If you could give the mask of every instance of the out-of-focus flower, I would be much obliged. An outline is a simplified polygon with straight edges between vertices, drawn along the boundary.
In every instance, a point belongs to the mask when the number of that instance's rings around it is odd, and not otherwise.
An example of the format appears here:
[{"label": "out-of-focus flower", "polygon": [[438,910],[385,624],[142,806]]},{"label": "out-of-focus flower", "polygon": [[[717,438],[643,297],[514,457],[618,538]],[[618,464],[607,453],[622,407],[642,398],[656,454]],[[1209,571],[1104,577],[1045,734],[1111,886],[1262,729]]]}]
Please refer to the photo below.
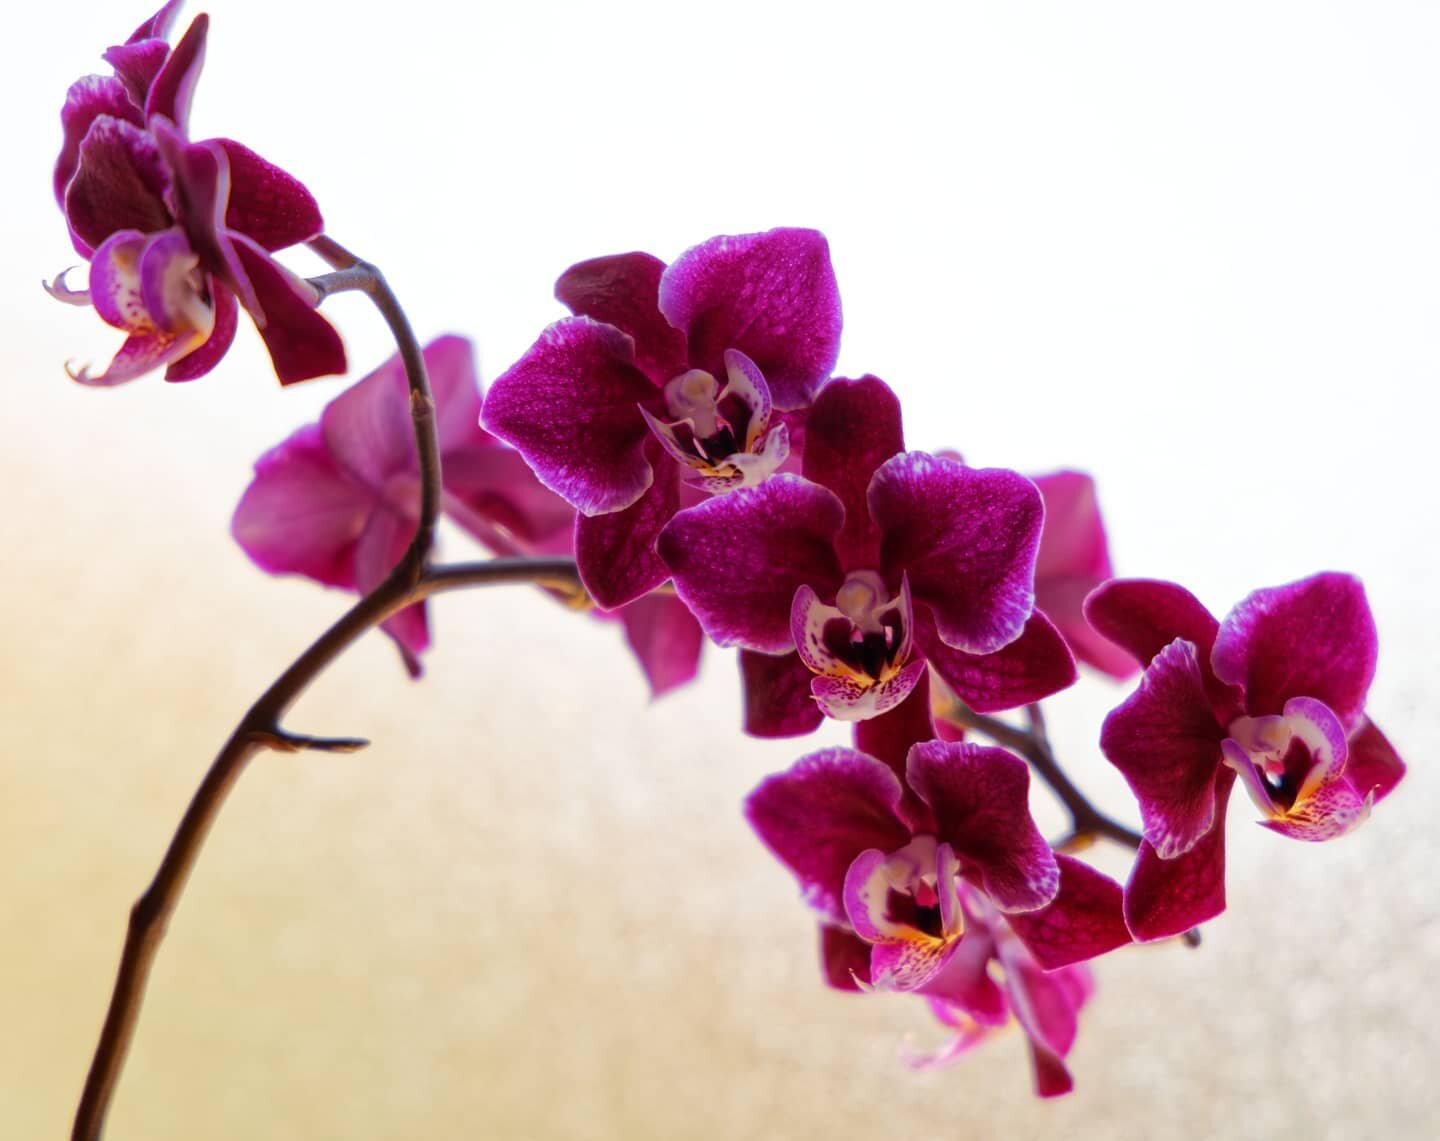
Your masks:
[{"label": "out-of-focus flower", "polygon": [[[328,404],[317,424],[307,426],[263,456],[233,518],[232,534],[255,562],[270,573],[299,573],[323,584],[366,594],[380,583],[402,557],[415,532],[420,512],[421,491],[406,377],[398,355]],[[479,427],[481,399],[470,342],[448,335],[432,342],[423,350],[434,398],[442,464],[444,514],[499,556],[568,555],[573,547],[574,509],[539,483],[520,455]],[[609,616],[620,622],[656,696],[694,678],[703,638],[698,626],[676,597],[655,595],[638,601]],[[420,673],[419,656],[430,643],[426,606],[418,602],[386,620],[382,627],[395,639],[412,677]]]},{"label": "out-of-focus flower", "polygon": [[814,230],[776,229],[765,233],[712,239],[687,251],[668,267],[649,254],[631,253],[579,263],[560,277],[555,293],[576,315],[553,324],[519,361],[496,380],[484,406],[486,428],[519,449],[544,483],[578,509],[576,556],[586,587],[603,607],[616,607],[646,594],[669,576],[654,547],[658,532],[685,502],[761,482],[785,462],[792,448],[791,413],[806,407],[835,364],[841,325],[840,303],[825,238]]},{"label": "out-of-focus flower", "polygon": [[1094,480],[1088,474],[1074,471],[1062,471],[1032,477],[1044,500],[1045,517],[1035,569],[1036,604],[1061,632],[1077,660],[1120,680],[1133,676],[1140,667],[1130,655],[1095,631],[1083,617],[1084,598],[1113,575],[1105,530],[1099,510]]},{"label": "out-of-focus flower", "polygon": [[[1005,1023],[1013,1006],[1034,1042],[1057,1064],[1069,1047],[1069,1039],[1026,1004],[1038,993],[1027,972],[1058,971],[1128,943],[1119,885],[1077,860],[1053,853],[1029,817],[1028,771],[1022,761],[1001,749],[929,740],[910,747],[903,785],[890,765],[853,749],[833,748],[814,753],[761,784],[746,802],[747,817],[767,847],[790,869],[820,921],[826,980],[843,989],[912,991],[942,1002],[942,1009],[958,1020],[960,1012],[987,1028]],[[1051,1068],[1041,1079],[1042,1094],[1062,1092]],[[1008,989],[1003,991],[987,968],[998,958]]]},{"label": "out-of-focus flower", "polygon": [[[875,377],[832,381],[820,391],[807,422],[802,478],[785,474],[682,511],[662,531],[659,546],[680,595],[715,642],[753,652],[743,660],[748,696],[747,729],[767,736],[809,731],[824,714],[849,721],[872,717],[900,704],[930,664],[964,702],[985,713],[1036,701],[1074,682],[1076,666],[1059,633],[1034,607],[1033,570],[1041,531],[1042,501],[1033,484],[1013,471],[971,468],[959,462],[903,449],[899,404],[891,390]],[[767,663],[753,655],[788,655]]]},{"label": "out-of-focus flower", "polygon": [[1233,782],[1238,774],[1271,829],[1296,839],[1328,840],[1355,828],[1404,775],[1404,765],[1383,735],[1363,713],[1376,662],[1377,634],[1362,584],[1348,574],[1322,573],[1289,585],[1255,591],[1219,623],[1190,593],[1169,582],[1117,579],[1089,597],[1085,613],[1095,628],[1148,664],[1137,691],[1105,719],[1101,749],[1126,778],[1140,805],[1145,839],[1126,890],[1126,919],[1138,939],[1172,936],[1214,916],[1224,909],[1224,816]]},{"label": "out-of-focus flower", "polygon": [[86,76],[70,87],[61,116],[64,138],[53,181],[76,250],[91,263],[89,289],[69,289],[62,274],[46,288],[58,299],[77,305],[93,304],[100,317],[128,335],[110,365],[97,375],[83,368],[71,374],[83,384],[116,385],[163,366],[171,381],[192,380],[212,370],[231,345],[237,325],[237,303],[251,316],[264,339],[282,384],[345,371],[345,355],[338,333],[315,311],[320,297],[310,285],[280,265],[270,253],[317,236],[324,226],[315,200],[300,182],[240,144],[224,138],[191,143],[186,136],[190,104],[203,59],[209,17],[199,15],[172,51],[165,38],[179,5],[175,0],[143,24],[127,42],[104,53],[115,74]]}]

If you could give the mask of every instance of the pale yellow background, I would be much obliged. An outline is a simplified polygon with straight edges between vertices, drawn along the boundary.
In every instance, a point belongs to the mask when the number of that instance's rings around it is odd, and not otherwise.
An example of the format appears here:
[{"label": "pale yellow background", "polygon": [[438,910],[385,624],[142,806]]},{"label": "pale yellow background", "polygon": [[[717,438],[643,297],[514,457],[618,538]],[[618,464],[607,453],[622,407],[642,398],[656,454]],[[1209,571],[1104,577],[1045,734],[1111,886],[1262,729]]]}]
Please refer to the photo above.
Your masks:
[{"label": "pale yellow background", "polygon": [[[870,9],[727,6],[692,24],[687,10],[537,4],[523,13],[478,5],[458,24],[434,3],[379,10],[217,2],[215,40],[197,108],[197,132],[233,133],[307,178],[339,237],[384,263],[426,337],[451,328],[477,335],[491,377],[558,313],[547,291],[569,260],[638,246],[668,257],[703,237],[784,223],[821,225],[830,234],[848,312],[842,372],[880,371],[904,397],[912,441],[1034,471],[1070,463],[1098,473],[1122,571],[1181,577],[1219,612],[1249,589],[1334,565],[1364,574],[1382,632],[1382,662],[1370,709],[1413,765],[1410,779],[1355,837],[1313,849],[1265,834],[1235,802],[1229,913],[1207,929],[1204,949],[1135,949],[1106,960],[1072,1060],[1079,1092],[1058,1104],[1033,1102],[1021,1038],[1011,1033],[949,1072],[914,1075],[898,1062],[900,1040],[935,1041],[918,1002],[839,995],[818,984],[811,926],[790,881],[743,825],[738,804],[753,784],[817,743],[757,743],[740,737],[732,662],[711,650],[702,684],[652,706],[615,630],[517,590],[439,600],[425,683],[408,684],[388,643],[369,638],[300,704],[292,728],[374,738],[362,756],[262,757],[226,807],[163,948],[108,1135],[117,1139],[340,1138],[1428,1138],[1440,1133],[1436,754],[1440,739],[1434,437],[1439,369],[1435,14],[1423,5],[1206,5],[1205,17],[1155,16],[1148,5],[935,7],[892,19]],[[182,389],[151,380],[108,394],[71,387],[60,362],[104,357],[117,339],[94,320],[50,303],[36,284],[72,260],[45,186],[62,89],[146,13],[98,3],[18,16],[2,88],[10,140],[5,160],[0,555],[0,1139],[63,1136],[106,1002],[126,916],[211,755],[249,701],[345,604],[341,596],[254,571],[226,534],[253,457],[317,412],[339,381],[279,391],[250,330],[214,377]],[[1092,679],[1054,704],[1057,745],[1080,779],[1119,813],[1130,806],[1093,744],[1099,719],[1126,691]],[[360,371],[387,352],[374,316],[350,297],[332,305]],[[377,79],[352,95],[348,59]]]}]

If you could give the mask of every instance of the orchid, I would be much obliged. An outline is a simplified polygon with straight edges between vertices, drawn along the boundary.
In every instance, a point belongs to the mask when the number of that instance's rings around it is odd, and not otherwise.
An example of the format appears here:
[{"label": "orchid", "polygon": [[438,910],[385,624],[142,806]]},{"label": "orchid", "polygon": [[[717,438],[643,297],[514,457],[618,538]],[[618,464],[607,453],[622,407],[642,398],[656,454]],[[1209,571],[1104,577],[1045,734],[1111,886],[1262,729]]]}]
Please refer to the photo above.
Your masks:
[{"label": "orchid", "polygon": [[576,315],[553,324],[520,360],[494,382],[484,409],[487,429],[520,450],[542,481],[578,509],[575,553],[585,585],[602,607],[614,608],[648,593],[669,576],[654,547],[657,534],[684,503],[764,481],[787,460],[793,443],[785,414],[805,409],[836,361],[841,321],[838,293],[824,237],[812,230],[779,229],[760,234],[714,238],[687,251],[668,267],[649,254],[631,253],[578,263],[561,276],[555,293]]},{"label": "orchid", "polygon": [[1311,842],[1331,839],[1356,828],[1403,777],[1404,763],[1363,711],[1378,653],[1375,627],[1362,585],[1352,576],[1326,572],[1288,585],[1255,591],[1219,623],[1193,595],[1171,582],[1115,580],[1089,596],[1085,613],[1096,629],[1148,664],[1138,689],[1105,719],[1100,748],[1126,779],[1138,799],[1145,835],[1125,896],[1126,919],[1137,938],[1152,939],[1183,932],[1224,909],[1224,815],[1237,774],[1272,831]]},{"label": "orchid", "polygon": [[[1130,942],[1120,914],[1120,886],[1076,859],[1054,853],[1035,828],[1026,801],[1029,774],[1022,760],[1000,749],[928,740],[908,750],[903,783],[887,763],[854,749],[834,748],[813,753],[760,785],[746,802],[746,813],[763,842],[796,877],[821,926],[826,977],[841,989],[894,990],[920,993],[939,1003],[942,1011],[989,1027],[1005,1023],[1010,1007],[1030,1019],[1027,991],[1012,989],[1009,1004],[987,968],[998,957],[1008,987],[1024,988],[1024,971],[1063,969]],[[1070,1043],[1057,1040],[1048,1053],[1062,1057]],[[1041,1092],[1062,1092],[1047,1079]],[[1016,938],[1027,948],[1022,952],[1009,945]]]},{"label": "orchid", "polygon": [[[329,586],[367,594],[395,567],[413,536],[419,519],[421,483],[405,397],[406,379],[397,355],[327,405],[318,423],[307,426],[261,457],[231,523],[235,538],[255,562],[269,573],[295,573]],[[538,482],[518,454],[489,435],[478,423],[481,400],[470,342],[450,335],[431,342],[423,352],[434,395],[444,477],[442,505],[446,516],[499,556],[570,553],[575,511]],[[622,622],[630,645],[657,696],[695,677],[702,637],[693,619],[673,597],[655,596],[626,606],[613,616]],[[426,605],[421,601],[384,620],[381,627],[393,638],[412,677],[421,674],[420,656],[431,642]]]},{"label": "orchid", "polygon": [[[785,474],[678,513],[661,534],[659,548],[680,593],[713,641],[752,652],[741,660],[751,698],[746,728],[765,736],[807,732],[825,715],[844,720],[860,720],[895,708],[914,687],[929,663],[963,701],[984,712],[1036,701],[1074,682],[1076,669],[1062,638],[1045,616],[1034,610],[1033,573],[1044,511],[1035,485],[1012,471],[971,468],[957,461],[904,450],[898,399],[881,380],[831,380],[815,401],[807,426],[802,478]],[[753,655],[787,655],[780,661],[758,661]]]},{"label": "orchid", "polygon": [[164,366],[168,381],[192,380],[211,371],[231,345],[237,326],[237,301],[252,318],[263,337],[282,385],[346,370],[339,334],[315,310],[320,294],[273,259],[273,252],[318,236],[324,227],[315,200],[301,182],[229,138],[190,143],[186,133],[190,105],[203,57],[209,17],[198,16],[172,51],[164,38],[180,5],[172,0],[122,44],[104,53],[115,75],[85,77],[70,87],[62,114],[64,140],[54,174],[55,192],[65,214],[74,248],[92,264],[88,289],[70,289],[63,273],[46,289],[67,304],[92,305],[104,321],[128,334],[111,365],[95,375],[83,367],[71,374],[80,383],[99,386],[117,385]]}]

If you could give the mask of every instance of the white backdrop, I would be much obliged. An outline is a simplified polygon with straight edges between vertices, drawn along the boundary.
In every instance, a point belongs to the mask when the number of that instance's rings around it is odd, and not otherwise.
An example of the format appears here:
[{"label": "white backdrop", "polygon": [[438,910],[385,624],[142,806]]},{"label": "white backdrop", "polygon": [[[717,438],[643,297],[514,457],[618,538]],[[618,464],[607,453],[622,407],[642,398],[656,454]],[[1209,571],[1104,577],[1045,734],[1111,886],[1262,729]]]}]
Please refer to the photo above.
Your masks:
[{"label": "white backdrop", "polygon": [[[1035,1106],[1016,1036],[946,1074],[911,1076],[895,1059],[900,1036],[926,1028],[913,1004],[822,991],[794,887],[745,831],[737,802],[758,779],[812,746],[743,742],[731,664],[713,651],[701,686],[651,707],[612,631],[517,594],[441,602],[428,681],[409,686],[379,638],[341,666],[300,709],[304,729],[374,736],[364,757],[267,760],[247,775],[217,830],[160,959],[111,1137],[846,1137],[880,1129],[1083,1137],[1431,1137],[1440,1126],[1433,977],[1440,968],[1440,910],[1433,887],[1437,652],[1435,438],[1440,367],[1440,8],[1424,3],[1011,4],[875,5],[408,4],[400,8],[217,0],[193,132],[235,136],[308,182],[335,237],[384,267],[422,335],[469,333],[493,378],[557,315],[552,281],[573,260],[636,248],[667,258],[714,234],[807,224],[828,233],[846,310],[840,374],[878,373],[902,395],[911,443],[1031,472],[1078,465],[1097,475],[1120,571],[1180,579],[1220,613],[1249,590],[1331,567],[1363,575],[1381,628],[1382,660],[1370,707],[1412,765],[1411,779],[1356,837],[1311,850],[1233,820],[1232,906],[1197,954],[1158,948],[1107,961],[1073,1061],[1080,1092],[1060,1105]],[[4,391],[0,861],[0,1136],[54,1136],[64,1128],[103,1009],[126,915],[210,754],[266,680],[338,611],[340,598],[253,571],[225,531],[254,456],[315,414],[341,381],[278,389],[251,329],[214,376],[186,387],[147,380],[104,394],[70,386],[61,362],[105,359],[119,339],[90,315],[53,304],[37,285],[74,260],[48,191],[64,89],[149,12],[80,0],[9,16],[3,233]],[[1057,743],[1087,785],[1129,810],[1093,745],[1099,718],[1124,692],[1091,678],[1055,703]],[[331,303],[358,373],[388,354],[381,326],[357,298]]]}]

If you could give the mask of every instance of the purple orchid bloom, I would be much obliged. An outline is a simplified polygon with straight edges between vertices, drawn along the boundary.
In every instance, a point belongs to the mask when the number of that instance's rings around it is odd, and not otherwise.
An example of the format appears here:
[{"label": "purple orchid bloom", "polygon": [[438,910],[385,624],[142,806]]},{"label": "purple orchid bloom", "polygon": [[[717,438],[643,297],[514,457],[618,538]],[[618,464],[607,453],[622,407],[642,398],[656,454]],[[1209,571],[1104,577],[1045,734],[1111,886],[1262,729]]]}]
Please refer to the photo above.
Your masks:
[{"label": "purple orchid bloom", "polygon": [[[1026,971],[1059,971],[1130,942],[1121,914],[1121,886],[1081,862],[1052,852],[1028,815],[1028,771],[1022,761],[1001,749],[929,740],[912,745],[906,759],[904,784],[886,762],[848,748],[822,749],[762,783],[746,802],[747,816],[764,843],[793,873],[821,923],[823,961],[828,982],[843,989],[910,991],[939,1001],[948,1016],[964,1015],[990,1028],[1006,1022],[1013,1007],[1048,1059],[1063,1058],[1071,1040],[1035,1015]],[[1048,1064],[1040,1084],[1043,1092],[1062,1092]],[[1011,998],[988,970],[997,959]]]},{"label": "purple orchid bloom", "polygon": [[1094,994],[1093,973],[1082,962],[1049,970],[1042,967],[1003,915],[967,884],[961,883],[961,905],[975,945],[968,963],[975,979],[964,1000],[931,996],[927,1001],[934,1016],[951,1032],[947,1041],[929,1054],[910,1054],[907,1060],[914,1069],[933,1069],[953,1064],[1014,1020],[1021,1027],[1029,1044],[1036,1094],[1044,1099],[1072,1092],[1074,1081],[1064,1061],[1076,1041],[1079,1011]]},{"label": "purple orchid bloom", "polygon": [[[236,539],[256,563],[270,573],[297,573],[329,586],[365,593],[377,586],[402,557],[418,525],[421,491],[405,374],[398,354],[327,405],[319,423],[304,427],[257,462],[255,477],[238,505],[231,528]],[[432,342],[423,350],[434,397],[442,457],[443,513],[492,551],[505,556],[571,553],[575,510],[539,483],[518,453],[493,438],[478,425],[481,400],[470,342],[448,335]],[[676,598],[654,595],[615,613],[656,697],[694,678],[703,638],[697,624]],[[382,627],[395,641],[412,676],[420,675],[419,657],[429,644],[427,610],[420,602],[387,619]]]},{"label": "purple orchid bloom", "polygon": [[585,261],[566,271],[557,284],[556,295],[577,315],[555,323],[492,387],[483,410],[487,429],[519,449],[544,483],[578,509],[576,555],[584,585],[601,606],[612,609],[647,594],[669,576],[654,547],[660,529],[686,502],[761,482],[785,462],[792,448],[791,425],[782,414],[805,408],[834,365],[841,325],[840,303],[825,238],[813,230],[779,229],[759,234],[715,238],[687,251],[668,267],[649,254],[633,253]]},{"label": "purple orchid bloom", "polygon": [[1364,715],[1364,702],[1376,667],[1376,628],[1360,581],[1345,574],[1323,573],[1291,584],[1255,591],[1219,623],[1191,594],[1173,583],[1141,580],[1112,581],[1089,596],[1084,609],[1092,626],[1148,664],[1137,691],[1106,718],[1100,748],[1125,777],[1139,801],[1145,836],[1125,896],[1126,920],[1138,940],[1177,935],[1224,910],[1224,817],[1237,774],[1264,816],[1262,824],[1283,835],[1312,842],[1330,839],[1356,828],[1403,776],[1404,765],[1379,729]]},{"label": "purple orchid bloom", "polygon": [[1045,517],[1035,569],[1036,605],[1054,622],[1078,660],[1120,681],[1138,673],[1139,665],[1130,655],[1094,630],[1084,619],[1083,602],[1089,593],[1113,576],[1105,530],[1099,510],[1094,480],[1086,473],[1063,471],[1031,477],[1044,499]]},{"label": "purple orchid bloom", "polygon": [[345,371],[345,354],[338,334],[316,310],[320,297],[309,284],[280,265],[270,253],[317,236],[324,226],[314,199],[300,182],[232,139],[188,142],[186,132],[191,100],[203,59],[209,17],[198,16],[172,51],[164,38],[180,5],[172,0],[122,44],[104,53],[115,75],[85,77],[70,87],[62,114],[64,139],[53,179],[76,251],[92,263],[88,290],[70,290],[62,274],[46,289],[59,300],[94,307],[103,320],[128,334],[112,363],[98,375],[83,367],[71,375],[82,384],[117,385],[163,366],[169,381],[192,380],[212,370],[234,340],[239,305],[245,307],[262,335],[282,384]]},{"label": "purple orchid bloom", "polygon": [[722,646],[740,646],[747,693],[747,731],[767,736],[810,731],[825,715],[849,721],[872,717],[903,702],[930,665],[966,703],[983,712],[1015,707],[1050,695],[1075,681],[1075,664],[1058,631],[1034,606],[1032,582],[1043,512],[1040,495],[1027,478],[1001,469],[973,469],[959,462],[904,450],[898,401],[883,381],[833,379],[820,391],[807,420],[802,478],[785,474],[682,511],[662,531],[658,545],[679,593],[710,637]]}]

